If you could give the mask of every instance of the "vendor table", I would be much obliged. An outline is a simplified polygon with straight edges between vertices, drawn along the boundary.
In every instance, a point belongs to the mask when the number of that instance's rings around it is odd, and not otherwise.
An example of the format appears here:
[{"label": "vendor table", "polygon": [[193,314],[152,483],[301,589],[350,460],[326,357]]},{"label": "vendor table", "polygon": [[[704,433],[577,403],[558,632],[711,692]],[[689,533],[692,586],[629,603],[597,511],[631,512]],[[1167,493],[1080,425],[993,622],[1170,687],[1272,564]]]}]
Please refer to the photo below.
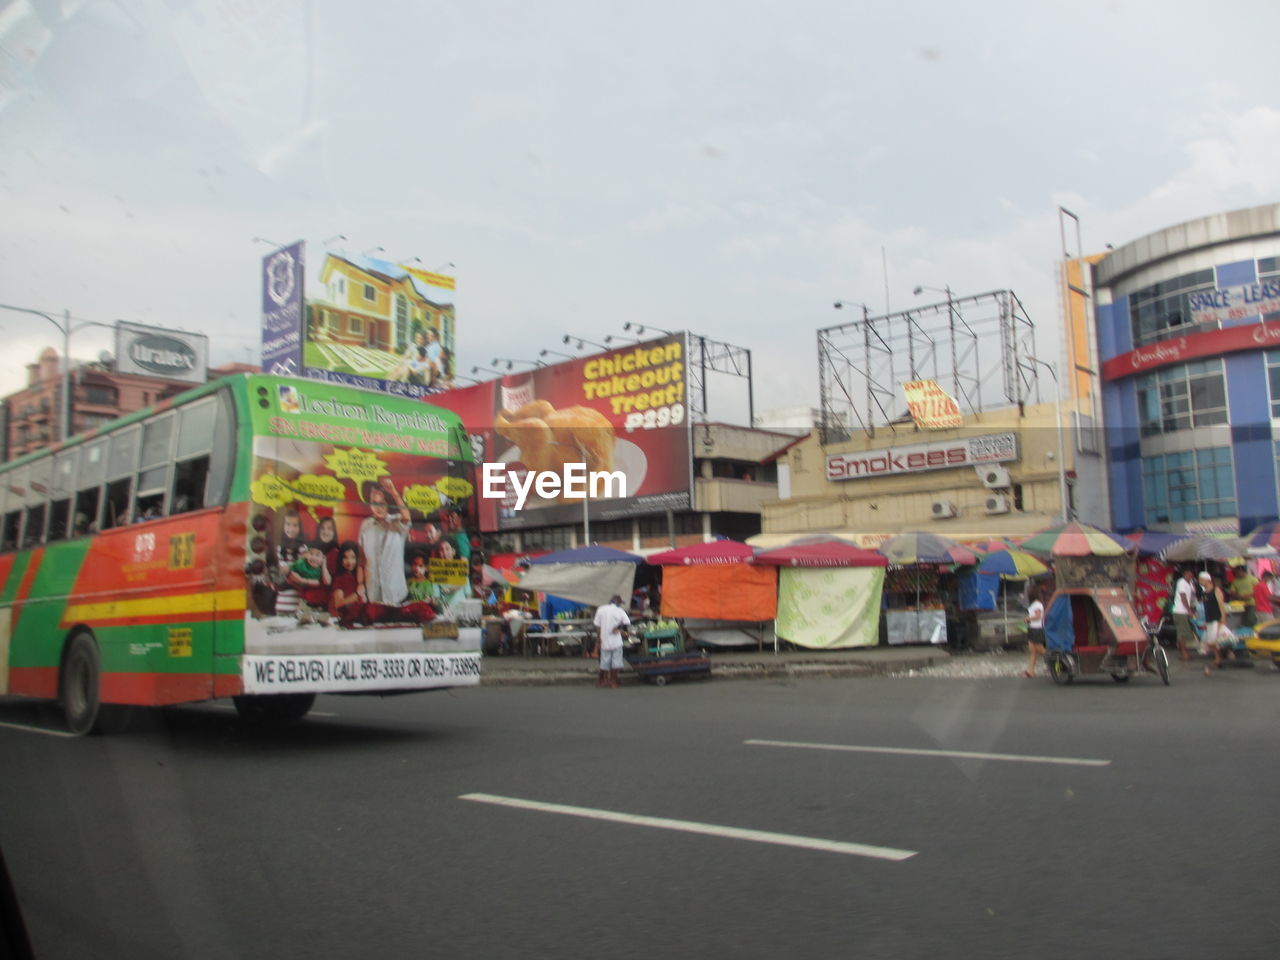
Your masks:
[{"label": "vendor table", "polygon": [[590,646],[594,640],[595,630],[592,620],[536,619],[515,618],[511,620],[512,642],[522,644],[525,656],[546,655],[553,651],[563,652],[569,649],[580,650],[585,646]]},{"label": "vendor table", "polygon": [[942,606],[933,607],[898,609],[887,609],[885,613],[888,644],[893,645],[920,643],[946,644],[948,639],[947,630],[946,611]]}]

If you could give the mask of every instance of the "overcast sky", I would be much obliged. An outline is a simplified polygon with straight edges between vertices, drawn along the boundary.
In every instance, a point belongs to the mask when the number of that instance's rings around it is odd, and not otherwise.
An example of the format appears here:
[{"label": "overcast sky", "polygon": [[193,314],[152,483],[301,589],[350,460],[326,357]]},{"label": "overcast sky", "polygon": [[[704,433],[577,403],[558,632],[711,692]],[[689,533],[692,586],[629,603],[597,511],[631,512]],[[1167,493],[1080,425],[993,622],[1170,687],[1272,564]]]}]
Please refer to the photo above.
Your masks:
[{"label": "overcast sky", "polygon": [[[209,333],[213,362],[257,360],[262,242],[307,239],[312,263],[330,248],[456,266],[459,368],[561,348],[564,332],[599,340],[630,322],[709,335],[753,351],[757,410],[817,403],[815,330],[849,317],[831,310],[834,299],[861,300],[878,312],[911,306],[917,283],[969,294],[1010,287],[1027,307],[1049,360],[1058,325],[1059,204],[1081,216],[1086,253],[1206,214],[1280,200],[1280,87],[1269,41],[1280,27],[1280,6],[1273,2],[873,3],[845,0],[436,2],[417,0],[0,0],[0,302],[106,323],[118,318]],[[18,388],[40,347],[61,344],[52,324],[1,310],[0,393]],[[91,358],[110,343],[92,326],[74,334],[73,354]]]}]

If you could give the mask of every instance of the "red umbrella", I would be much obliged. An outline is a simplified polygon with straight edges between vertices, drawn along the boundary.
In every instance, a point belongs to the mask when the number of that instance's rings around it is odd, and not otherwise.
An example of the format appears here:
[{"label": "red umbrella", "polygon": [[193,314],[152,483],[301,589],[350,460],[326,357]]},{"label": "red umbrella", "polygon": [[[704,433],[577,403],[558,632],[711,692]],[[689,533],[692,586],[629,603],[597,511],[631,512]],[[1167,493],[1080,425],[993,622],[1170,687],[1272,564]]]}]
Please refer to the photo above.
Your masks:
[{"label": "red umbrella", "polygon": [[844,541],[833,540],[824,542],[797,544],[773,549],[757,554],[755,563],[779,566],[840,567],[859,566],[888,566],[888,559],[876,551],[864,550]]},{"label": "red umbrella", "polygon": [[755,555],[754,549],[747,544],[727,539],[722,539],[693,545],[653,554],[648,557],[646,562],[652,565],[724,565],[751,562]]}]

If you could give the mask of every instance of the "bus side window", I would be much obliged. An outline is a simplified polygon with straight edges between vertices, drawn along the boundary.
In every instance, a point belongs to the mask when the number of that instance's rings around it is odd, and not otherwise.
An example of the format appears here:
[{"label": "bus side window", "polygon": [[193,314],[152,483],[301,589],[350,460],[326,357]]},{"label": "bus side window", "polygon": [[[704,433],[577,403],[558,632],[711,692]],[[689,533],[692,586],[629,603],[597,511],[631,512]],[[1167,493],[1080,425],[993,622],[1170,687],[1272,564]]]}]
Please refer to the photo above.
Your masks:
[{"label": "bus side window", "polygon": [[51,542],[66,539],[69,535],[69,521],[71,501],[67,498],[54,501],[51,506],[48,539]]},{"label": "bus side window", "polygon": [[98,519],[100,495],[100,488],[94,487],[80,491],[76,496],[75,509],[72,527],[72,536],[83,536],[96,531]]},{"label": "bus side window", "polygon": [[17,549],[22,513],[20,509],[7,513],[4,518],[3,532],[0,536],[0,550],[12,551]]},{"label": "bus side window", "polygon": [[43,503],[27,508],[26,515],[26,522],[23,535],[23,547],[29,547],[41,544],[44,538],[45,506]]},{"label": "bus side window", "polygon": [[102,529],[110,529],[127,524],[131,496],[132,478],[128,477],[108,484],[106,490],[105,512],[102,525]]},{"label": "bus side window", "polygon": [[163,517],[163,494],[158,494],[137,497],[133,522],[138,523]]},{"label": "bus side window", "polygon": [[206,489],[209,470],[209,456],[203,456],[177,464],[174,473],[174,482],[171,503],[171,514],[178,514],[202,509],[205,504]]}]

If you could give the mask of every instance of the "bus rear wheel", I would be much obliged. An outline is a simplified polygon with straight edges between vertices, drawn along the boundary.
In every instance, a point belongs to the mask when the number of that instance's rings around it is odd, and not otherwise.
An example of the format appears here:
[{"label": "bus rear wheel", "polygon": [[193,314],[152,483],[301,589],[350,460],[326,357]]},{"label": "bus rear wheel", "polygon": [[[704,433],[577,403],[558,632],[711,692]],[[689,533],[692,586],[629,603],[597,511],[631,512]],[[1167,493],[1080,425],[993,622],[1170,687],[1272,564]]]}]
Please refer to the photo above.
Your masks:
[{"label": "bus rear wheel", "polygon": [[242,719],[252,723],[270,723],[302,719],[311,709],[315,700],[315,693],[296,693],[298,694],[246,695],[232,697],[234,706]]},{"label": "bus rear wheel", "polygon": [[99,679],[100,675],[100,657],[97,645],[91,634],[82,631],[74,635],[69,642],[62,664],[59,687],[59,695],[68,728],[73,734],[84,735],[95,729],[100,709]]}]

